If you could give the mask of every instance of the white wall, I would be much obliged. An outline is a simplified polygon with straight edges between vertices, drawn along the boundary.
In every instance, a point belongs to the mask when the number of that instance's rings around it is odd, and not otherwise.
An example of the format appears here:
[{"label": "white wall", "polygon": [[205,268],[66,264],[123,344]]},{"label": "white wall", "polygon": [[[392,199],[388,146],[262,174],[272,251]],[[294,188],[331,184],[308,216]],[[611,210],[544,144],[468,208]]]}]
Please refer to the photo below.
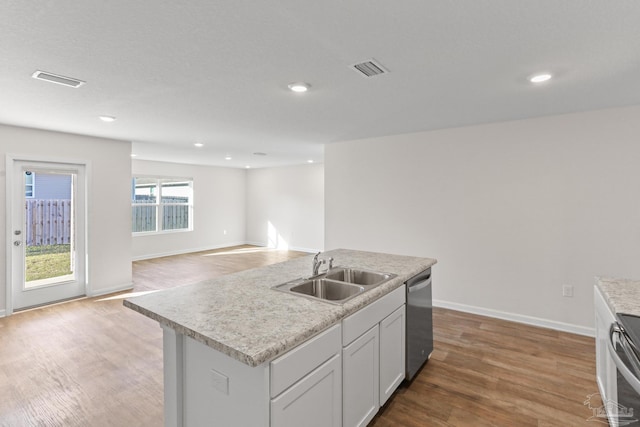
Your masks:
[{"label": "white wall", "polygon": [[247,241],[254,244],[272,247],[287,247],[291,249],[311,252],[324,249],[324,167],[320,164],[247,170]]},{"label": "white wall", "polygon": [[[440,261],[434,268],[434,298],[442,305],[590,334],[593,323],[592,289],[595,275],[640,278],[640,107],[632,107],[386,137],[328,145],[325,150],[326,249],[342,247],[433,257]],[[562,284],[574,285],[574,298],[561,297]]]},{"label": "white wall", "polygon": [[0,226],[0,275],[3,279],[0,288],[0,314],[6,309],[6,249],[11,243],[6,234],[6,154],[33,158],[83,161],[88,163],[88,294],[95,295],[131,287],[131,236],[129,231],[131,222],[130,206],[131,146],[128,142],[17,127],[0,125],[0,209],[3,213]]},{"label": "white wall", "polygon": [[229,168],[134,160],[132,164],[132,174],[137,175],[144,175],[193,178],[194,199],[193,230],[188,232],[174,232],[151,235],[138,235],[133,237],[132,251],[134,260],[174,254],[184,253],[242,244],[246,241],[245,228],[245,189],[246,177],[245,170]]}]

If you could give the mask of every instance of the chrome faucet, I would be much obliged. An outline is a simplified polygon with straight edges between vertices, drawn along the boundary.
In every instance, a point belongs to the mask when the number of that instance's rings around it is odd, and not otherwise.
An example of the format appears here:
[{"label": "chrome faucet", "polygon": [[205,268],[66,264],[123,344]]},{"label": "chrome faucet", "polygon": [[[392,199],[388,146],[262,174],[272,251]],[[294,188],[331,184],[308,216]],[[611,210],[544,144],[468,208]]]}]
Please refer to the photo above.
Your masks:
[{"label": "chrome faucet", "polygon": [[323,260],[319,260],[319,257],[321,252],[317,252],[319,253],[316,253],[313,259],[312,270],[312,275],[314,276],[318,275],[319,270],[321,263],[322,265]]},{"label": "chrome faucet", "polygon": [[319,269],[322,264],[326,264],[328,260],[329,266],[328,267],[326,271],[330,271],[333,267],[333,258],[331,257],[327,260],[328,259],[319,259],[321,252],[317,252],[319,253],[316,253],[313,259],[312,270],[312,275],[316,277],[319,273]]}]

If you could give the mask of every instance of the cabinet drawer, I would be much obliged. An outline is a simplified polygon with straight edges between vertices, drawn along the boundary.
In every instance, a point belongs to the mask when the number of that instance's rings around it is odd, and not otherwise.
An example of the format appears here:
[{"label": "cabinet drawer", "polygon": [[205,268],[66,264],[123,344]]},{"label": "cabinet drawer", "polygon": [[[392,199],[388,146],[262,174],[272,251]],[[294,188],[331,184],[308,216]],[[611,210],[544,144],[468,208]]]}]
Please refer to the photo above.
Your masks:
[{"label": "cabinet drawer", "polygon": [[285,354],[271,362],[270,367],[270,393],[271,397],[277,396],[300,379],[341,351],[341,327],[339,324],[332,327],[326,331],[307,341]]},{"label": "cabinet drawer", "polygon": [[342,345],[347,346],[357,338],[370,329],[373,325],[378,323],[405,303],[406,299],[406,292],[405,284],[343,320],[342,325]]}]

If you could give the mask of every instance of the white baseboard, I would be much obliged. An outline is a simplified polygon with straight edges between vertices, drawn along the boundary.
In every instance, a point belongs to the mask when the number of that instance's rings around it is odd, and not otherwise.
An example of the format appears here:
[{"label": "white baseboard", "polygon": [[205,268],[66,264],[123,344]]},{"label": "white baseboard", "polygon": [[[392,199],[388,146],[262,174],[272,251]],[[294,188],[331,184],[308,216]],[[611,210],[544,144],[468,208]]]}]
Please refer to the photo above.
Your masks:
[{"label": "white baseboard", "polygon": [[491,317],[525,324],[577,334],[591,337],[595,337],[595,329],[572,324],[512,313],[479,307],[456,303],[438,300],[434,300],[432,305],[439,307]]},{"label": "white baseboard", "polygon": [[100,289],[94,292],[89,292],[87,293],[87,297],[95,297],[109,294],[133,289],[133,284],[131,281],[130,283],[104,289]]},{"label": "white baseboard", "polygon": [[132,261],[136,261],[157,258],[169,256],[180,255],[189,253],[205,251],[218,249],[235,246],[244,245],[253,243],[241,242],[231,242],[219,245],[196,248],[191,248],[182,250],[159,253],[141,255],[132,257]]},{"label": "white baseboard", "polygon": [[[323,249],[306,248],[302,247],[292,246],[287,249],[294,251],[304,252],[309,253],[316,253],[320,251],[323,251]],[[268,247],[268,245],[264,242],[250,241],[248,241],[244,244],[262,247]]]},{"label": "white baseboard", "polygon": [[322,252],[322,249],[305,248],[299,247],[290,247],[289,250],[303,252],[309,253],[313,253]]},{"label": "white baseboard", "polygon": [[[213,250],[243,245],[251,245],[261,247],[268,247],[264,242],[242,241],[244,242],[232,242],[219,245],[205,247],[185,249],[183,250],[175,251],[134,256],[131,261],[137,261],[157,258],[169,256],[180,255],[190,253]],[[295,247],[290,247],[289,250],[311,253],[315,253],[319,251],[318,249]]]}]

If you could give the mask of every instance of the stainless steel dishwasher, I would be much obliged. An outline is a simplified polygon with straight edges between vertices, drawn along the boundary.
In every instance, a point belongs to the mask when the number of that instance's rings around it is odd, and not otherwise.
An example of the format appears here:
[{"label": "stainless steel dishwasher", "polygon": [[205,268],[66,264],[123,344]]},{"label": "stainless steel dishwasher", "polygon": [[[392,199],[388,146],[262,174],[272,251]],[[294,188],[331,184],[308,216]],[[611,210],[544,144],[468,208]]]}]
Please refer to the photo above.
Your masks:
[{"label": "stainless steel dishwasher", "polygon": [[432,308],[432,286],[431,267],[413,277],[406,282],[406,347],[406,380],[412,380],[423,365],[429,358],[433,350],[433,331]]}]

